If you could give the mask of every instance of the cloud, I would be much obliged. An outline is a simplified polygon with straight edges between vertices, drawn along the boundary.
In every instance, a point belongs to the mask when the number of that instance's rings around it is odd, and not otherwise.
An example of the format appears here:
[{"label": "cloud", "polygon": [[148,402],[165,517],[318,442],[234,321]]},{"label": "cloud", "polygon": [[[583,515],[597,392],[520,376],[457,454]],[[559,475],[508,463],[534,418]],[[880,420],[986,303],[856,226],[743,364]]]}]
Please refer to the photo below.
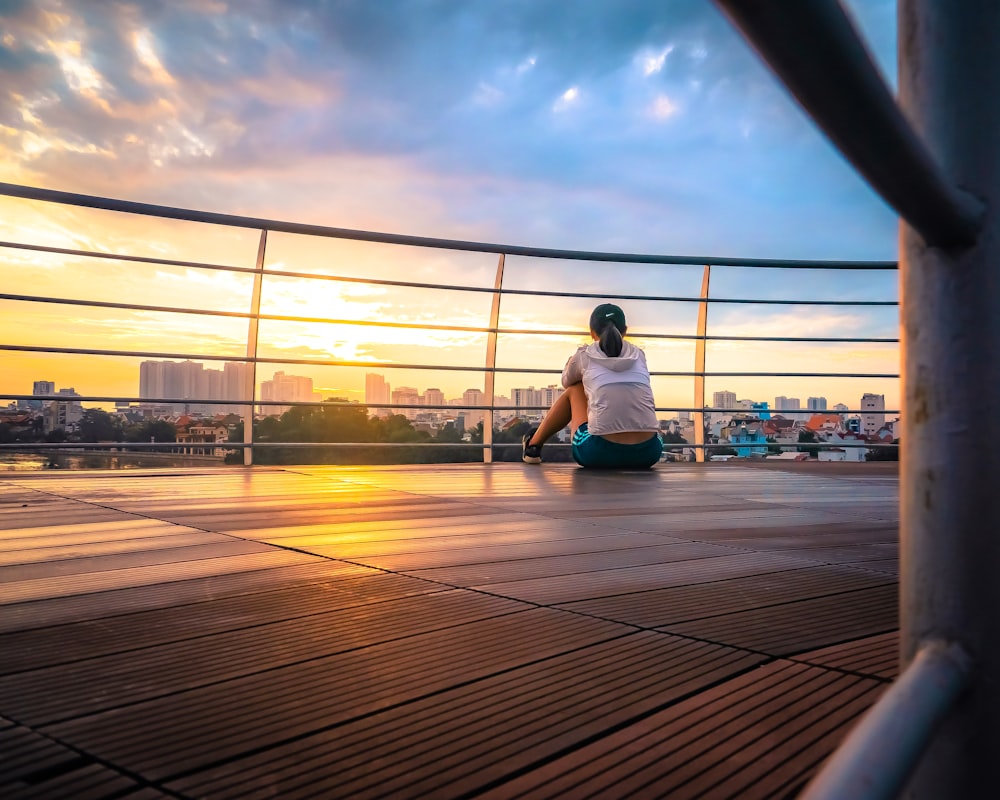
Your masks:
[{"label": "cloud", "polygon": [[561,94],[553,106],[553,111],[558,113],[566,110],[573,106],[579,99],[580,94],[578,86],[572,86]]},{"label": "cloud", "polygon": [[[677,0],[666,9],[650,0],[537,2],[415,4],[401,0],[321,5],[297,0],[207,4],[196,0],[141,3],[41,0],[4,13],[0,54],[0,167],[8,179],[163,202],[374,227],[562,246],[828,256],[884,256],[894,251],[893,217],[831,149],[715,9],[699,0]],[[880,14],[863,11],[878,26]]]},{"label": "cloud", "polygon": [[676,114],[679,110],[678,105],[674,102],[665,94],[659,94],[649,106],[648,113],[655,119],[660,120],[664,120]]},{"label": "cloud", "polygon": [[667,58],[675,47],[671,44],[663,48],[659,52],[651,53],[647,51],[639,56],[637,60],[645,77],[648,77],[661,71]]}]

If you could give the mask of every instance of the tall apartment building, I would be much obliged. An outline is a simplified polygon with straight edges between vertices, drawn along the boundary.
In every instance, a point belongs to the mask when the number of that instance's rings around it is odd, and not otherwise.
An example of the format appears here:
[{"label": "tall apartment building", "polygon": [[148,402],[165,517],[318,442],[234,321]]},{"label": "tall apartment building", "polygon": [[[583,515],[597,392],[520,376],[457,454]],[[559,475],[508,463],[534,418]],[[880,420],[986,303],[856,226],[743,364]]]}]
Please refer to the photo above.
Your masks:
[{"label": "tall apartment building", "polygon": [[[32,394],[37,397],[42,397],[56,394],[55,381],[42,381],[34,381],[33,384]],[[39,410],[43,408],[43,401],[39,399],[37,400],[18,400],[17,407],[21,409],[26,409]]]},{"label": "tall apartment building", "polygon": [[[443,391],[437,388],[427,388],[423,394],[423,404],[430,406],[440,406],[445,405],[446,401]],[[441,413],[441,409],[437,409],[436,412]]]},{"label": "tall apartment building", "polygon": [[799,398],[793,397],[779,396],[775,398],[775,404],[774,409],[787,418],[794,418],[800,415],[791,412],[795,412],[801,410],[801,402]]},{"label": "tall apartment building", "polygon": [[[486,416],[486,412],[476,410],[471,408],[466,408],[462,413],[464,417],[464,426],[466,430],[474,429],[481,422],[485,422]],[[485,399],[484,392],[479,389],[471,388],[464,391],[462,396],[461,403],[464,406],[480,406],[485,404]]]},{"label": "tall apartment building", "polygon": [[[380,404],[385,404],[390,402],[390,385],[381,374],[373,373],[368,373],[365,377],[365,402],[370,406],[374,406]],[[380,408],[372,408],[369,412],[381,417],[389,416],[393,413],[390,409]]]},{"label": "tall apartment building", "polygon": [[139,397],[143,399],[169,399],[181,401],[169,405],[173,411],[200,414],[240,412],[240,407],[228,404],[214,404],[211,400],[243,400],[246,396],[249,365],[242,363],[226,363],[222,369],[206,369],[203,364],[189,360],[184,362],[162,361],[145,361],[140,363]]},{"label": "tall apartment building", "polygon": [[546,408],[550,408],[555,402],[565,391],[561,385],[549,385],[539,390],[540,405]]},{"label": "tall apartment building", "polygon": [[[392,404],[409,405],[421,405],[421,396],[416,388],[403,386],[392,391],[390,396]],[[415,419],[419,410],[412,408],[406,409],[392,409],[393,414],[399,414],[404,416],[411,421]]]},{"label": "tall apartment building", "polygon": [[720,409],[733,409],[737,408],[737,397],[735,392],[724,390],[713,393],[712,407]]},{"label": "tall apartment building", "polygon": [[859,408],[861,412],[861,431],[865,436],[875,434],[885,423],[885,404],[884,395],[878,395],[871,393],[865,393],[861,399]]},{"label": "tall apartment building", "polygon": [[[313,389],[313,379],[305,376],[286,375],[283,371],[275,372],[271,380],[261,382],[261,389],[260,400],[265,401],[298,402],[311,402],[319,399],[319,395]],[[288,411],[293,406],[273,405],[260,405],[260,412],[265,415],[281,415]]]},{"label": "tall apartment building", "polygon": [[823,411],[827,410],[827,398],[823,397],[809,397],[807,400],[807,409],[814,411]]}]

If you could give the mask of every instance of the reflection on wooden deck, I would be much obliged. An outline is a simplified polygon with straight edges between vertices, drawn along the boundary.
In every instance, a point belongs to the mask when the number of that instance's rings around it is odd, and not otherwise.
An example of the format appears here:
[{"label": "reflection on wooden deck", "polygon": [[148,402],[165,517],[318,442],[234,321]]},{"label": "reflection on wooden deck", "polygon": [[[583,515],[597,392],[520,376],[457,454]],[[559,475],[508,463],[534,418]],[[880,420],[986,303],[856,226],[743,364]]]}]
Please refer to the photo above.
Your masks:
[{"label": "reflection on wooden deck", "polygon": [[382,468],[315,467],[171,472],[0,476],[0,794],[4,797],[618,797],[782,797],[793,794],[894,676],[896,667],[897,477],[885,464],[767,467],[669,464],[647,473],[590,473],[565,465],[477,465]]}]

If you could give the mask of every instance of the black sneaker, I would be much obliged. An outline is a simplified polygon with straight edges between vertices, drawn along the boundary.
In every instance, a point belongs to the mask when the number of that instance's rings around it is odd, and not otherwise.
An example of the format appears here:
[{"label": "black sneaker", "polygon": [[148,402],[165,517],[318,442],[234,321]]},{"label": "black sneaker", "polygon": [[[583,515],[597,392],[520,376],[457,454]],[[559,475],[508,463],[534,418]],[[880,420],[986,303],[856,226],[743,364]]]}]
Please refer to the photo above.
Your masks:
[{"label": "black sneaker", "polygon": [[538,428],[531,428],[522,438],[522,459],[525,463],[536,464],[541,463],[541,445],[534,445],[528,444]]}]

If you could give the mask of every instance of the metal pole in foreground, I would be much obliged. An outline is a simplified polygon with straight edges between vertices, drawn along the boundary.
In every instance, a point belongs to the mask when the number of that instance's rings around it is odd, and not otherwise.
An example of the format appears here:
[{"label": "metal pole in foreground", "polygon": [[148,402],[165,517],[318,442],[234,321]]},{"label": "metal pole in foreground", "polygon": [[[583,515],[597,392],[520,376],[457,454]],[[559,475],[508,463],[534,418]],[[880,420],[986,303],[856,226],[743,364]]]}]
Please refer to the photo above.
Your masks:
[{"label": "metal pole in foreground", "polygon": [[699,305],[697,328],[697,335],[695,355],[695,370],[697,374],[694,379],[694,407],[699,410],[693,414],[696,461],[703,462],[707,460],[704,446],[705,442],[705,415],[702,410],[705,406],[705,388],[706,344],[708,304],[711,266],[707,263],[704,267],[701,294],[702,301]]},{"label": "metal pole in foreground", "polygon": [[[900,104],[947,177],[957,186],[978,197],[986,207],[983,227],[973,247],[949,249],[929,247],[905,221],[901,226],[900,288],[904,387],[901,475],[901,567],[902,661],[905,667],[924,640],[937,639],[958,643],[973,659],[971,687],[946,719],[908,786],[906,796],[923,800],[978,796],[995,782],[996,761],[1000,748],[1000,545],[1000,450],[978,443],[993,438],[1000,427],[997,405],[1000,400],[1000,204],[1000,4],[993,0],[900,0],[898,14]],[[974,415],[964,410],[975,405],[985,410]]]}]

